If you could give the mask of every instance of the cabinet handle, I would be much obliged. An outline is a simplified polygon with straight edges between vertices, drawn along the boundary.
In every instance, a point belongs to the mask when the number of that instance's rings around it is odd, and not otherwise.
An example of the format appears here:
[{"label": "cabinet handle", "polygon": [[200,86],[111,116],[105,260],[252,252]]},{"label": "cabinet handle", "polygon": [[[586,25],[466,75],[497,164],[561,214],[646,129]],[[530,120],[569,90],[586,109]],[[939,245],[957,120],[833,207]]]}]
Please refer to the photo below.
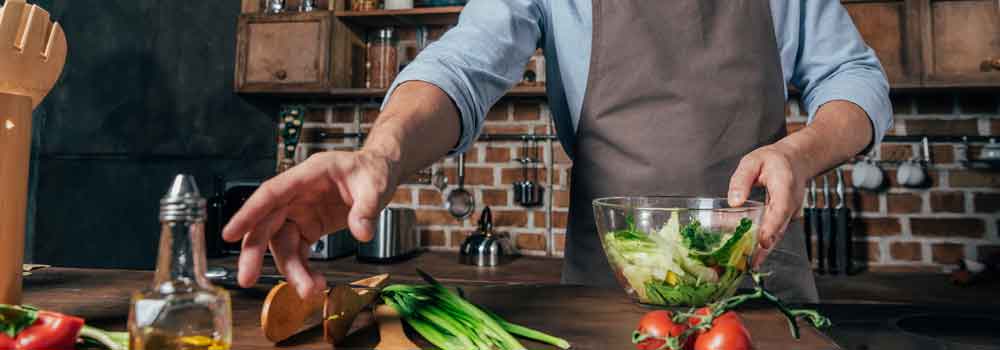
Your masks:
[{"label": "cabinet handle", "polygon": [[981,71],[986,72],[993,70],[1000,70],[1000,58],[986,58],[981,64]]},{"label": "cabinet handle", "polygon": [[277,70],[274,75],[276,79],[281,80],[285,80],[287,77],[287,72],[284,70]]}]

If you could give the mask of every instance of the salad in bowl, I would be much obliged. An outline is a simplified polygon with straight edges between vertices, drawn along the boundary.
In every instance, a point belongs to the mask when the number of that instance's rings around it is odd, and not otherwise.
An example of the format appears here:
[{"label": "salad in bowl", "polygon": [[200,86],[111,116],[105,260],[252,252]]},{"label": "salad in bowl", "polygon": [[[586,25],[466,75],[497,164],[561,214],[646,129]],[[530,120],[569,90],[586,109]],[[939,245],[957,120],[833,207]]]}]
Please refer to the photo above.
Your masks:
[{"label": "salad in bowl", "polygon": [[614,197],[597,199],[593,202],[597,227],[604,250],[617,279],[629,295],[642,303],[667,306],[701,306],[733,295],[749,268],[749,261],[757,248],[757,227],[763,211],[763,203],[750,201],[739,207],[729,207],[725,198],[659,197]]}]

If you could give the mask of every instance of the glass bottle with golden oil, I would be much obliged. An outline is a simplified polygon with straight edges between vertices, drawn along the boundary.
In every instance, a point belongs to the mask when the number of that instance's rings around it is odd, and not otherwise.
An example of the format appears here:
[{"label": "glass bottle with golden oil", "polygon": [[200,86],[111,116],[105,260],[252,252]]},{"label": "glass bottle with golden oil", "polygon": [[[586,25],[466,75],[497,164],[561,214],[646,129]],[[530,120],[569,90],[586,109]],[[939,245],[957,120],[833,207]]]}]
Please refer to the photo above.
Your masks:
[{"label": "glass bottle with golden oil", "polygon": [[199,193],[193,177],[186,175],[177,175],[165,196],[160,200],[160,212],[161,232],[155,277],[151,288],[133,294],[130,308],[129,329],[132,350],[226,350],[230,348],[232,333],[231,304],[228,292],[212,285],[205,276],[206,267],[204,225],[206,214],[206,203]]}]

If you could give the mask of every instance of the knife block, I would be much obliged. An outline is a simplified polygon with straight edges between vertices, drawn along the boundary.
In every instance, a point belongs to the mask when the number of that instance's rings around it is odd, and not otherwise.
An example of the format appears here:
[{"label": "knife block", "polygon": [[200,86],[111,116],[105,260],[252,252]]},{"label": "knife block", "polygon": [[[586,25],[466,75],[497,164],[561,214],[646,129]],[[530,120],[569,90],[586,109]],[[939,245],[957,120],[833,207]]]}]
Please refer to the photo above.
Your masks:
[{"label": "knife block", "polygon": [[32,102],[30,97],[0,93],[0,304],[20,304],[22,288],[22,268],[24,248],[31,140]]}]

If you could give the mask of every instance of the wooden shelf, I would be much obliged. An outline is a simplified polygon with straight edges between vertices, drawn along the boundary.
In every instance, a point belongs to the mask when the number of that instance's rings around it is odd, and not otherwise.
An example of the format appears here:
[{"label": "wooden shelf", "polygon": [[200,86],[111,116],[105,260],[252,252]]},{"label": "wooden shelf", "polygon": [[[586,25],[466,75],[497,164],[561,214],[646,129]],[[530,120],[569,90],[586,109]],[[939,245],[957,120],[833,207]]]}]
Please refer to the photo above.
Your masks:
[{"label": "wooden shelf", "polygon": [[405,26],[426,25],[452,25],[456,23],[463,6],[449,6],[445,7],[431,7],[397,10],[355,11],[342,11],[336,12],[335,16],[346,23],[363,27]]}]

